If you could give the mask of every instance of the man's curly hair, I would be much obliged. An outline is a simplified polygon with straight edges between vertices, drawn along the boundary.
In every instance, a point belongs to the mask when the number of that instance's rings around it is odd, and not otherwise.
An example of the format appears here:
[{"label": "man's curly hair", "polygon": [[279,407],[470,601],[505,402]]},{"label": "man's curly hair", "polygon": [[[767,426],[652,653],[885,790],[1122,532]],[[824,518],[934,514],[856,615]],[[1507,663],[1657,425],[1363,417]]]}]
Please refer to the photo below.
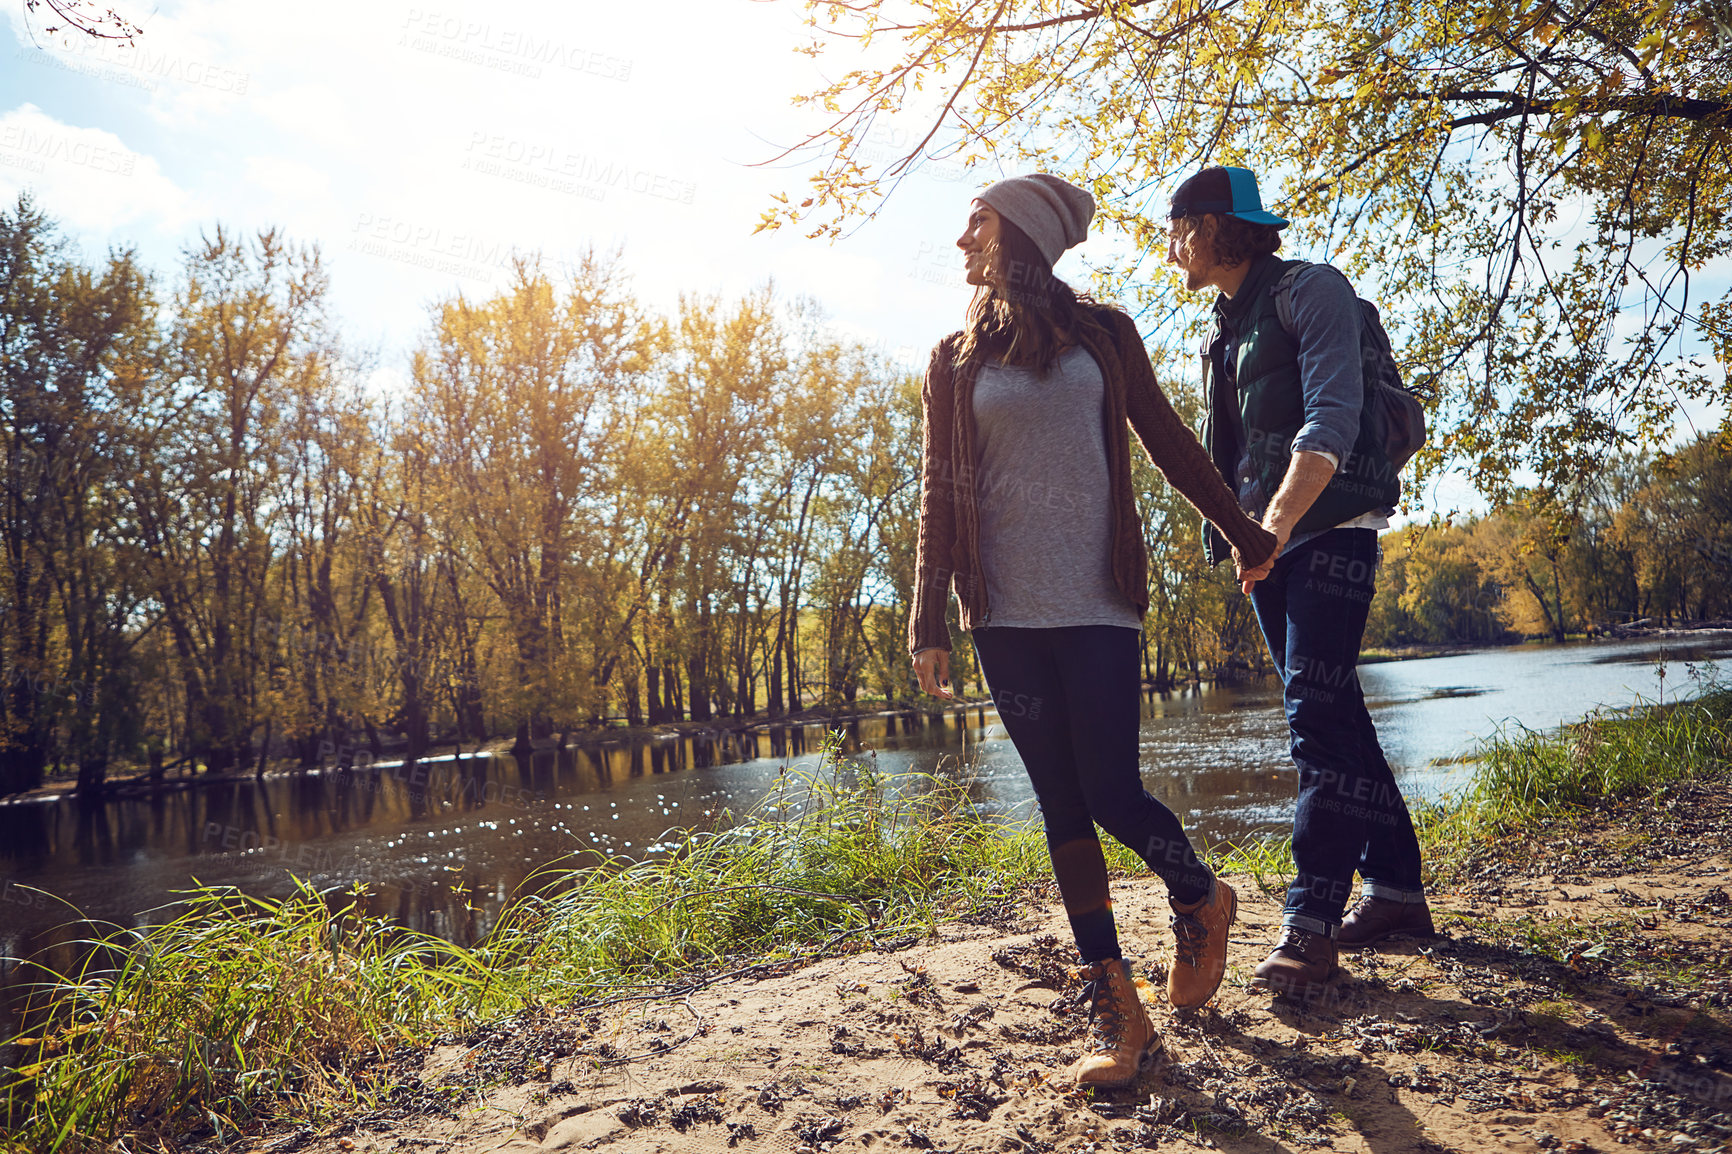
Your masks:
[{"label": "man's curly hair", "polygon": [[1214,257],[1214,262],[1228,268],[1236,267],[1258,256],[1272,254],[1280,248],[1282,241],[1280,228],[1272,225],[1253,223],[1231,216],[1215,213],[1203,213],[1179,218],[1172,223],[1179,248],[1194,251],[1198,245],[1205,245]]}]

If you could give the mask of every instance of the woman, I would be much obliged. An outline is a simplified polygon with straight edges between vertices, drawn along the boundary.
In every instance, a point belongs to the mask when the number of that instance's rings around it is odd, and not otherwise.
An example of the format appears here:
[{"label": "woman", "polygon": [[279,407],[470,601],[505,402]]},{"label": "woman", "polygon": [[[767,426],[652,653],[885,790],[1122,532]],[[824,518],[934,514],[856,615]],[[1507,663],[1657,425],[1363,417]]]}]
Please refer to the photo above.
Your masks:
[{"label": "woman", "polygon": [[1079,295],[1051,273],[1059,254],[1084,239],[1095,205],[1089,193],[1055,177],[1035,174],[998,181],[972,202],[967,229],[958,241],[975,294],[963,330],[944,339],[934,351],[923,390],[924,464],[910,648],[921,689],[948,698],[949,644],[946,597],[954,591],[1002,720],[1025,765],[1042,811],[1055,874],[1088,981],[1093,1032],[1090,1050],[1067,1071],[1079,1086],[1124,1086],[1161,1047],[1120,952],[1096,823],[1140,855],[1167,884],[1177,942],[1167,990],[1173,1006],[1190,1009],[1209,1000],[1221,981],[1237,895],[1199,861],[1176,816],[1142,788],[1138,762],[1140,627],[1147,604],[1147,555],[1131,483],[1127,422],[1164,476],[1228,537],[1244,569],[1274,554],[1275,538],[1243,514],[1206,453],[1163,395],[1131,318]]}]

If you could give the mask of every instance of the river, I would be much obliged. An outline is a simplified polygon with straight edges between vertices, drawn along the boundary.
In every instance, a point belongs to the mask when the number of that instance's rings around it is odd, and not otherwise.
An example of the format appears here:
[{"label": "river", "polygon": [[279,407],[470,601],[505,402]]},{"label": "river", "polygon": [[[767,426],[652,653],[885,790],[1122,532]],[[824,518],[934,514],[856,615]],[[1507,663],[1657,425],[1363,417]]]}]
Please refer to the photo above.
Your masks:
[{"label": "river", "polygon": [[[75,915],[136,926],[194,882],[229,885],[269,897],[286,894],[298,874],[322,889],[366,882],[376,911],[418,929],[461,940],[480,936],[514,889],[534,870],[579,850],[635,858],[655,851],[671,828],[708,826],[755,803],[787,767],[813,766],[821,727],[713,740],[669,739],[552,751],[529,758],[431,759],[412,766],[379,765],[347,774],[313,773],[197,786],[83,810],[69,799],[0,803],[0,985],[13,984],[19,960],[72,935]],[[1597,708],[1676,698],[1691,691],[1690,669],[1732,653],[1732,632],[1677,638],[1507,648],[1363,666],[1359,671],[1386,752],[1410,798],[1437,798],[1467,784],[1477,743],[1506,725],[1547,729]],[[1151,696],[1145,709],[1141,745],[1144,782],[1206,843],[1282,831],[1290,819],[1294,788],[1276,687],[1238,684]],[[849,747],[883,773],[919,770],[968,775],[975,798],[1009,817],[1031,812],[1031,796],[1014,750],[991,711],[971,710],[934,725],[921,719],[867,718],[846,725]]]}]

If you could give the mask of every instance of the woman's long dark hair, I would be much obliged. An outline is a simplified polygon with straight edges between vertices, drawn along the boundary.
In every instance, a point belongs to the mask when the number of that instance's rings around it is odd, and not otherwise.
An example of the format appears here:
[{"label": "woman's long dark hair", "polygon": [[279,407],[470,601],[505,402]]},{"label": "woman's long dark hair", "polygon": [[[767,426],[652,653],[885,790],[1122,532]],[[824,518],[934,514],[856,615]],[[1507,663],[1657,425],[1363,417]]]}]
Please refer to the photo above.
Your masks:
[{"label": "woman's long dark hair", "polygon": [[1088,294],[1079,294],[1055,275],[1039,249],[1025,233],[1000,214],[998,239],[985,256],[987,284],[978,287],[969,305],[958,354],[962,362],[977,356],[994,358],[1003,364],[1031,367],[1044,374],[1055,366],[1064,337],[1074,341],[1083,329],[1102,329],[1095,312],[1103,307]]}]

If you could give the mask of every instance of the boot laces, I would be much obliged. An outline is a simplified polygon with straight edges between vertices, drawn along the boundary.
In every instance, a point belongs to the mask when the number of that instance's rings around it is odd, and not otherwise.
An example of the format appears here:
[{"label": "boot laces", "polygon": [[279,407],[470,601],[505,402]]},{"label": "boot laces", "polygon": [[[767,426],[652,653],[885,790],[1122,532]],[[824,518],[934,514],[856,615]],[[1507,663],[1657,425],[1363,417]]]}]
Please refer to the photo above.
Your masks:
[{"label": "boot laces", "polygon": [[1125,1025],[1124,1014],[1117,989],[1109,979],[1107,971],[1103,968],[1099,975],[1089,980],[1080,995],[1090,1002],[1089,1022],[1097,1051],[1116,1051],[1120,1046]]},{"label": "boot laces", "polygon": [[1276,946],[1277,950],[1288,949],[1308,962],[1312,960],[1314,947],[1321,936],[1296,926],[1284,925]]},{"label": "boot laces", "polygon": [[1208,929],[1196,915],[1171,914],[1170,924],[1176,938],[1175,953],[1175,962],[1180,965],[1194,967],[1207,942]]}]

